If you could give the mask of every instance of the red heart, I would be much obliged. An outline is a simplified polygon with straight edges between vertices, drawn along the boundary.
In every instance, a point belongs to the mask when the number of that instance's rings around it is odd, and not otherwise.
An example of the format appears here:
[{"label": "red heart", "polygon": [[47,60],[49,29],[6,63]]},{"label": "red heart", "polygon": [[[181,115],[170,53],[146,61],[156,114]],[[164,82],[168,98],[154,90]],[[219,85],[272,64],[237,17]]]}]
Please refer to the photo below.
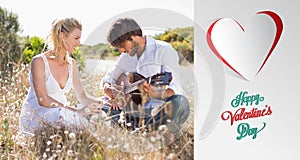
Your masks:
[{"label": "red heart", "polygon": [[[258,14],[266,14],[266,15],[271,17],[274,22],[276,26],[276,34],[270,49],[266,55],[265,60],[264,58],[263,62],[256,73],[255,76],[259,73],[265,64],[272,53],[278,42],[281,36],[283,28],[283,24],[281,19],[278,14],[275,13],[271,11],[262,11],[257,13]],[[217,48],[214,44],[212,38],[212,33],[215,26],[222,18],[220,18],[212,23],[207,32],[206,39],[208,44],[210,48],[217,57],[225,64],[236,73],[243,78],[246,79],[243,74],[239,72],[239,68],[233,66],[225,59]],[[236,21],[235,21],[240,27],[243,32],[245,32],[244,28]],[[242,53],[234,53],[237,54],[244,54]]]}]

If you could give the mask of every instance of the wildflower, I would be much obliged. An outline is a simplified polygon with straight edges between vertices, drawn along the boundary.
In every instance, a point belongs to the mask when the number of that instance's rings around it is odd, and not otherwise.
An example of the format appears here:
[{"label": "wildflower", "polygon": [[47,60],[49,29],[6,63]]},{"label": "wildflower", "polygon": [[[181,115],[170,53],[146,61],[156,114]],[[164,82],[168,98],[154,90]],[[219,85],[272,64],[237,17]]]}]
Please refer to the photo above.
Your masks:
[{"label": "wildflower", "polygon": [[168,127],[165,125],[160,125],[159,128],[160,131],[162,131],[166,129]]},{"label": "wildflower", "polygon": [[139,139],[141,143],[144,143],[146,140],[144,137],[140,136]]},{"label": "wildflower", "polygon": [[121,118],[118,120],[119,125],[120,124],[121,124],[125,122],[125,120]]},{"label": "wildflower", "polygon": [[91,116],[90,121],[91,122],[93,123],[97,123],[99,120],[99,116],[95,114]]},{"label": "wildflower", "polygon": [[120,147],[120,144],[119,143],[115,143],[113,147],[115,149]]},{"label": "wildflower", "polygon": [[114,147],[112,145],[108,145],[107,147],[108,149],[112,149]]},{"label": "wildflower", "polygon": [[66,134],[69,134],[69,131],[65,130],[64,133],[64,134],[68,135]]},{"label": "wildflower", "polygon": [[174,153],[170,153],[166,158],[167,159],[174,159],[175,158],[175,154]]},{"label": "wildflower", "polygon": [[143,160],[144,158],[145,157],[141,156],[137,159],[139,160]]},{"label": "wildflower", "polygon": [[102,141],[104,141],[106,138],[106,136],[100,136],[99,140]]},{"label": "wildflower", "polygon": [[51,141],[47,141],[47,145],[50,145],[52,142]]},{"label": "wildflower", "polygon": [[146,149],[150,151],[154,149],[154,148],[153,144],[149,143],[148,143],[146,147]]},{"label": "wildflower", "polygon": [[122,111],[120,114],[121,117],[122,115],[122,117],[126,114]]},{"label": "wildflower", "polygon": [[157,139],[153,136],[151,136],[150,139],[151,142],[155,142],[156,140]]},{"label": "wildflower", "polygon": [[59,155],[56,154],[53,154],[52,157],[55,158]]},{"label": "wildflower", "polygon": [[107,117],[107,113],[103,111],[101,113],[102,118],[105,119]]},{"label": "wildflower", "polygon": [[44,151],[43,158],[46,159],[47,157],[47,155]]},{"label": "wildflower", "polygon": [[56,150],[56,153],[61,153],[63,151],[59,150]]},{"label": "wildflower", "polygon": [[87,107],[83,110],[87,113],[91,112],[90,111],[90,108],[87,108]]},{"label": "wildflower", "polygon": [[142,135],[142,136],[146,136],[147,134],[147,132],[143,132]]},{"label": "wildflower", "polygon": [[129,143],[126,143],[124,146],[125,151],[126,150],[129,150],[130,146]]},{"label": "wildflower", "polygon": [[73,151],[71,150],[67,150],[67,154],[68,156],[72,156],[73,155]]},{"label": "wildflower", "polygon": [[111,142],[112,140],[112,138],[110,136],[107,141],[107,142]]},{"label": "wildflower", "polygon": [[156,139],[159,140],[163,137],[159,134],[156,134]]},{"label": "wildflower", "polygon": [[20,142],[21,147],[22,146],[25,146],[27,144],[24,142]]},{"label": "wildflower", "polygon": [[76,134],[73,132],[72,131],[69,135],[70,140],[71,139],[75,139],[76,138]]},{"label": "wildflower", "polygon": [[131,127],[133,125],[131,123],[127,123],[127,127]]}]

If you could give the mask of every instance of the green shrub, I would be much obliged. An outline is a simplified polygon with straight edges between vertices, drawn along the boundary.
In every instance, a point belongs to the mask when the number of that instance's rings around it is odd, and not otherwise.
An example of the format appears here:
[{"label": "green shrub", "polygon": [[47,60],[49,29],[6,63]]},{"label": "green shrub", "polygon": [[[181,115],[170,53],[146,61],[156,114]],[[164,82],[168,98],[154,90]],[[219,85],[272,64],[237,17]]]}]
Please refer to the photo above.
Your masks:
[{"label": "green shrub", "polygon": [[[0,73],[3,71],[12,70],[12,67],[13,63],[16,63],[20,61],[21,54],[21,50],[19,45],[17,32],[21,32],[21,30],[20,25],[18,21],[18,17],[17,15],[13,13],[8,11],[0,6],[0,65]],[[3,76],[3,74],[0,74],[0,76]]]},{"label": "green shrub", "polygon": [[79,46],[72,55],[71,53],[71,57],[75,59],[77,62],[78,67],[79,71],[83,71],[83,68],[84,70],[86,64],[85,63],[85,59],[83,58],[83,54],[82,50],[79,49]]},{"label": "green shrub", "polygon": [[25,49],[24,49],[22,54],[23,60],[23,62],[28,63],[30,63],[31,59],[36,55],[41,53],[42,51],[43,53],[43,49],[47,49],[47,48],[43,42],[43,39],[39,37],[35,36],[31,37],[26,37],[25,40]]}]

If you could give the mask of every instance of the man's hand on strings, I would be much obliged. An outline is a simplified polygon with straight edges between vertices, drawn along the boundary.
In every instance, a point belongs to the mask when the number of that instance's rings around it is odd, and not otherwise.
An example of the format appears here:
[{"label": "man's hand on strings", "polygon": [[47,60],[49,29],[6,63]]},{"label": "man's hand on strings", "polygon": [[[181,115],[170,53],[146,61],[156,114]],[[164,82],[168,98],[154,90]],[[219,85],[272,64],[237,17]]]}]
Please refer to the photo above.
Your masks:
[{"label": "man's hand on strings", "polygon": [[150,84],[145,81],[145,82],[138,86],[139,91],[143,94],[141,95],[143,95],[147,96],[151,98],[161,99],[166,98],[167,95],[168,97],[168,92],[170,92],[170,94],[174,94],[172,90],[169,91],[169,89],[165,89],[164,86],[154,86]]}]

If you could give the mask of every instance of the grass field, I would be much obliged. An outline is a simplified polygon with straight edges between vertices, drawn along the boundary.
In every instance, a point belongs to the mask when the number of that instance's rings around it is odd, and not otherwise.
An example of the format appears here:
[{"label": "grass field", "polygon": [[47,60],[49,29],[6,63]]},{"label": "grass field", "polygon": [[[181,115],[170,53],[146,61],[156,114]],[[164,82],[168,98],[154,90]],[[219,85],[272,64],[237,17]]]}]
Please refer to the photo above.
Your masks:
[{"label": "grass field", "polygon": [[[0,159],[134,159],[138,160],[149,159],[194,159],[193,108],[192,106],[190,117],[182,129],[174,143],[170,145],[161,145],[164,138],[159,134],[152,135],[134,134],[130,134],[119,127],[110,127],[103,123],[99,124],[97,128],[87,129],[72,131],[66,128],[62,129],[56,129],[50,126],[43,130],[38,131],[35,137],[16,140],[16,134],[18,130],[18,122],[22,104],[28,91],[29,85],[28,81],[29,65],[16,65],[12,73],[1,73],[2,77],[0,80],[1,84],[0,93],[0,125]],[[103,73],[96,74],[82,73],[81,76],[83,85],[87,93],[96,97],[103,95],[102,91],[99,88],[100,79],[103,77]],[[67,96],[72,105],[78,102],[72,90]],[[190,98],[191,105],[193,98]],[[139,148],[137,151],[133,148]]]}]

